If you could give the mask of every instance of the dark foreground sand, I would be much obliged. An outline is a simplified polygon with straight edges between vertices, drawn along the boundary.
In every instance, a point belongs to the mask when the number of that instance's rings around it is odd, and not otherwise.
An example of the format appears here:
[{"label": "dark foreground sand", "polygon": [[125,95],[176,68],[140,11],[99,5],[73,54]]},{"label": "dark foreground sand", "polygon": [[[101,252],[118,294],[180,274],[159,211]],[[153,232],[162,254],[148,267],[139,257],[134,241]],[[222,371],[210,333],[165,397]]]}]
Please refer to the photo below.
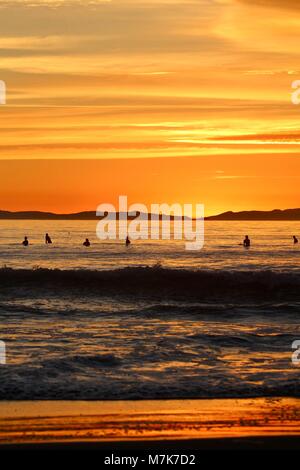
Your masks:
[{"label": "dark foreground sand", "polygon": [[253,399],[177,400],[83,402],[75,401],[0,402],[0,449],[50,449],[79,449],[130,450],[191,449],[206,450],[215,449],[300,449],[300,399],[286,398],[257,398]]}]

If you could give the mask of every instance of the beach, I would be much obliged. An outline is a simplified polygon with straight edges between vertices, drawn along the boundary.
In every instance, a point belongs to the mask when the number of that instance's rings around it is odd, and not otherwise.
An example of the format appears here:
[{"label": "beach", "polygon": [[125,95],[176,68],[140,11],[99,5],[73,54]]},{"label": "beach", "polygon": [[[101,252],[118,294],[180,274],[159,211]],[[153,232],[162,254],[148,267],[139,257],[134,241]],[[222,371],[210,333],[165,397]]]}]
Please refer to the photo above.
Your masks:
[{"label": "beach", "polygon": [[200,450],[219,449],[299,449],[300,439],[300,414],[299,399],[263,398],[250,399],[182,400],[104,401],[78,402],[62,401],[0,402],[0,449],[9,448],[65,448],[121,449],[196,449]]}]

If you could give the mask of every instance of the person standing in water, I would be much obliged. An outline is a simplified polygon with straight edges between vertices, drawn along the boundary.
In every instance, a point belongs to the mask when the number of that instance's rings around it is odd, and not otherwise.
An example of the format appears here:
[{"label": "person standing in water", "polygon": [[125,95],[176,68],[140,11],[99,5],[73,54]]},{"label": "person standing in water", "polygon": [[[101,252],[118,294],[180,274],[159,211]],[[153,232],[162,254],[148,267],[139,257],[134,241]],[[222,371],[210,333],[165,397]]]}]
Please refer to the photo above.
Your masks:
[{"label": "person standing in water", "polygon": [[24,246],[28,246],[29,244],[28,238],[29,237],[25,236],[23,241],[22,244]]},{"label": "person standing in water", "polygon": [[251,243],[249,238],[248,235],[246,235],[243,243],[243,246],[248,248],[248,246],[249,248]]},{"label": "person standing in water", "polygon": [[129,236],[127,236],[126,239],[126,247],[128,247],[131,243],[130,238],[129,240]]},{"label": "person standing in water", "polygon": [[52,241],[48,233],[46,233],[45,238],[45,243],[48,244],[52,244]]},{"label": "person standing in water", "polygon": [[83,242],[83,246],[88,247],[90,247],[90,242],[88,238],[85,238],[87,239]]},{"label": "person standing in water", "polygon": [[298,242],[298,240],[296,236],[294,234],[293,236],[293,240],[294,244],[297,244]]}]

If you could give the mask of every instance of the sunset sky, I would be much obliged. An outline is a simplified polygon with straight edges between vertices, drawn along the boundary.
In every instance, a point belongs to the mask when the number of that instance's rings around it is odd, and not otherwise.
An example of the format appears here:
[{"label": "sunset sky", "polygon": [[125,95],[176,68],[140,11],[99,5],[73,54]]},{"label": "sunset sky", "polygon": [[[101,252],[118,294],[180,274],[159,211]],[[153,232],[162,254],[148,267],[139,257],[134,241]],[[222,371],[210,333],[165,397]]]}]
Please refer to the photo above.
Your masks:
[{"label": "sunset sky", "polygon": [[128,195],[129,202],[152,203],[205,203],[207,215],[229,210],[289,208],[300,207],[300,107],[291,103],[292,82],[300,79],[300,2],[295,0],[2,0],[0,10],[0,79],[7,83],[7,105],[0,108],[0,210],[49,210],[59,212],[71,212],[94,209],[103,202],[116,204],[119,194]]}]

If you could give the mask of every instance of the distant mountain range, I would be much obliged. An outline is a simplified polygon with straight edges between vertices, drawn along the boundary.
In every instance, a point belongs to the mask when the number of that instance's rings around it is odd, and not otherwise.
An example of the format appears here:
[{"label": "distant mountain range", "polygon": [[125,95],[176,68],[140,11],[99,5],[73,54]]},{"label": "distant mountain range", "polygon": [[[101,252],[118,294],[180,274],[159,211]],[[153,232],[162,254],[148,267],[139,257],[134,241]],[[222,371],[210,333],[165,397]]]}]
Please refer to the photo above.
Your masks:
[{"label": "distant mountain range", "polygon": [[[228,211],[214,216],[206,217],[205,220],[230,221],[245,221],[249,220],[258,221],[272,221],[276,220],[281,221],[300,221],[300,208],[295,209],[277,210],[267,211],[246,211],[236,212]],[[96,215],[95,211],[87,211],[69,214],[58,214],[49,212],[29,211],[13,212],[0,210],[0,219],[3,220],[80,220],[101,220]],[[130,220],[136,218],[132,215],[127,218]],[[172,220],[180,218],[171,216]],[[117,218],[119,218],[120,213],[117,213]],[[151,215],[150,213],[148,217],[150,219]]]},{"label": "distant mountain range", "polygon": [[291,209],[281,210],[277,209],[270,211],[246,211],[236,212],[228,211],[215,216],[207,217],[206,220],[234,221],[245,221],[249,220],[256,221],[271,221],[275,220],[282,221],[295,221],[300,220],[300,207],[295,209]]},{"label": "distant mountain range", "polygon": [[[12,212],[8,211],[0,211],[0,220],[8,220],[12,219],[17,220],[101,220],[101,217],[96,216],[96,211],[87,211],[75,213],[67,214],[58,214],[49,212],[31,211]],[[151,214],[145,214],[141,213],[143,219],[151,219]],[[128,220],[134,220],[137,215],[128,215]],[[121,212],[122,213],[117,212],[116,216],[118,220],[122,214],[123,217],[125,213]],[[175,216],[171,216],[171,220],[181,219],[181,217]],[[160,220],[162,217],[160,214]]]}]

